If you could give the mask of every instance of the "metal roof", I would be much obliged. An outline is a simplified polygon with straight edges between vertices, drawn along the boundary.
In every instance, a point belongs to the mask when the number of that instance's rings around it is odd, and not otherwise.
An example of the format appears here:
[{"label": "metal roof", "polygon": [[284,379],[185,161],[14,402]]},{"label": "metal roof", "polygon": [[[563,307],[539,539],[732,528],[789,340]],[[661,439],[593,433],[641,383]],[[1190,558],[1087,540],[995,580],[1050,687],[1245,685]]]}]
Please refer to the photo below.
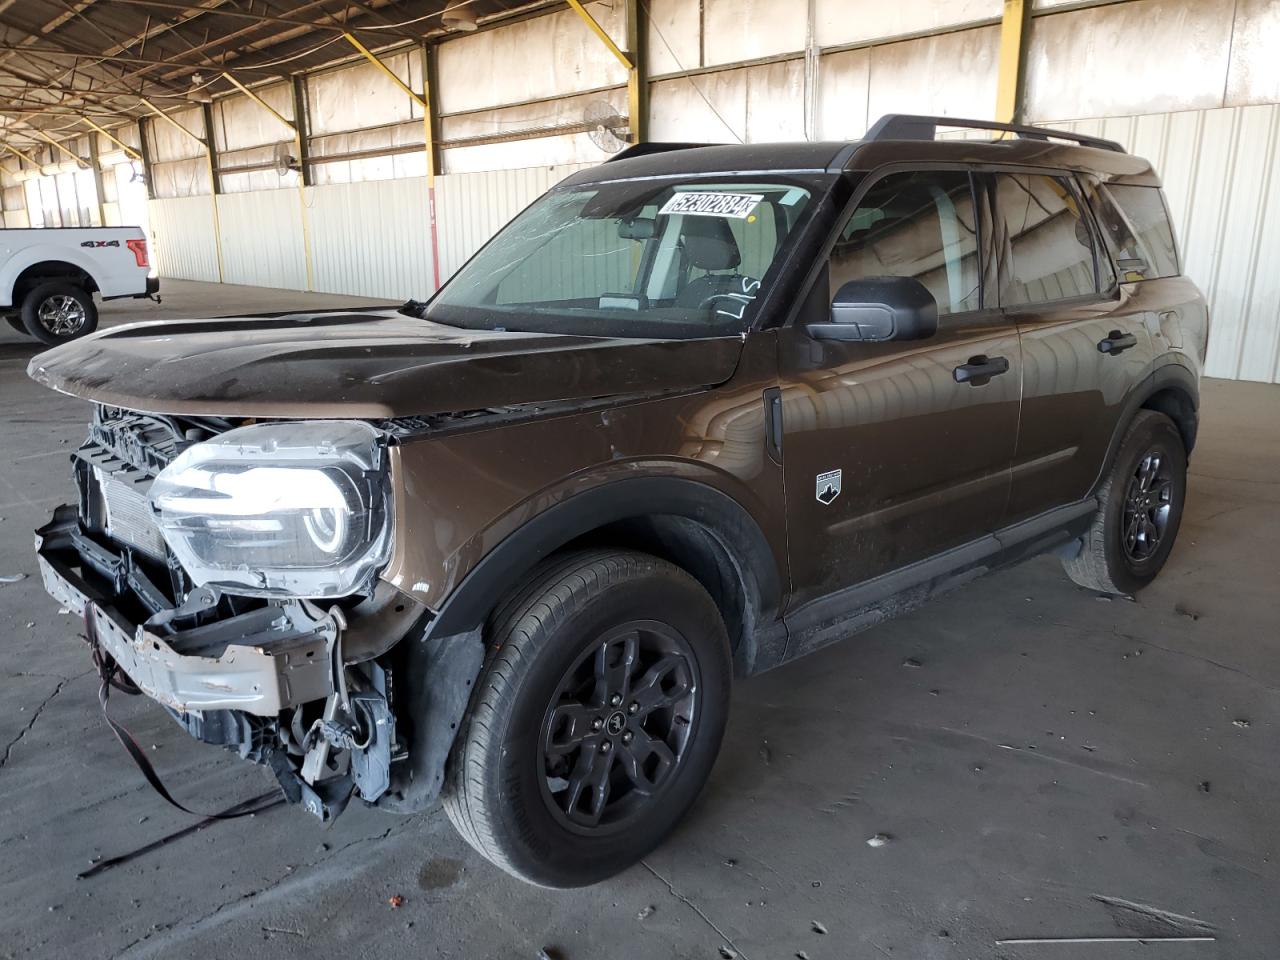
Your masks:
[{"label": "metal roof", "polygon": [[522,0],[0,0],[0,142],[19,148],[46,144],[36,129],[59,140],[89,132],[81,117],[110,129],[149,113],[140,98],[147,97],[163,110],[200,102],[234,90],[223,71],[249,86],[358,56],[342,36],[347,31],[373,50],[444,35],[441,15],[460,6],[474,13],[482,29],[489,24],[538,11],[552,4]]}]

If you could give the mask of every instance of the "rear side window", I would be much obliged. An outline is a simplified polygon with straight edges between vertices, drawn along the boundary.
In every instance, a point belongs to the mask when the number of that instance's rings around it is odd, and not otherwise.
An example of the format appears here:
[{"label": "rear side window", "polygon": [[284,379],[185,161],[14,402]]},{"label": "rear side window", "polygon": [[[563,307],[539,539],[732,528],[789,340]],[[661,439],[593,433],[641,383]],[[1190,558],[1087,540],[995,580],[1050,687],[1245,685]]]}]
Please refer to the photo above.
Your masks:
[{"label": "rear side window", "polygon": [[1079,195],[1067,178],[1043,175],[997,174],[995,178],[998,221],[997,237],[998,259],[1004,268],[1001,286],[1001,306],[1012,306],[1044,303],[1095,294],[1098,290],[1095,268],[1094,237],[1081,206]]},{"label": "rear side window", "polygon": [[1131,281],[1178,276],[1180,271],[1171,224],[1159,187],[1111,184],[1099,186],[1095,192],[1095,207],[1099,220],[1111,241],[1122,280]]}]

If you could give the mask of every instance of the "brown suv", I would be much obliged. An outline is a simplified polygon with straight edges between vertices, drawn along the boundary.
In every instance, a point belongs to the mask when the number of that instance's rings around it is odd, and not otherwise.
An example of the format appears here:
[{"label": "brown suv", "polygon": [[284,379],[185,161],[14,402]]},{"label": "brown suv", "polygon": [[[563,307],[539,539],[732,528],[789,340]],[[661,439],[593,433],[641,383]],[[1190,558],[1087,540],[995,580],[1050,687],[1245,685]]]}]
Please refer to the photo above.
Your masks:
[{"label": "brown suv", "polygon": [[[128,325],[52,350],[32,360],[33,378],[95,404],[88,438],[71,459],[80,496],[37,535],[47,590],[83,615],[105,683],[154,697],[194,736],[271,767],[287,796],[328,819],[353,797],[391,812],[420,811],[440,798],[461,834],[486,857],[521,878],[551,887],[592,883],[633,863],[663,839],[692,804],[713,765],[727,716],[731,676],[754,674],[821,647],[993,568],[1049,550],[1060,554],[1072,579],[1099,592],[1130,593],[1150,582],[1168,558],[1182,513],[1207,328],[1204,298],[1182,274],[1158,180],[1148,163],[1103,140],[1040,129],[894,115],[857,142],[730,146],[643,143],[558,185],[501,231],[427,303],[384,310]],[[996,141],[934,139],[940,123],[1002,131]]]}]

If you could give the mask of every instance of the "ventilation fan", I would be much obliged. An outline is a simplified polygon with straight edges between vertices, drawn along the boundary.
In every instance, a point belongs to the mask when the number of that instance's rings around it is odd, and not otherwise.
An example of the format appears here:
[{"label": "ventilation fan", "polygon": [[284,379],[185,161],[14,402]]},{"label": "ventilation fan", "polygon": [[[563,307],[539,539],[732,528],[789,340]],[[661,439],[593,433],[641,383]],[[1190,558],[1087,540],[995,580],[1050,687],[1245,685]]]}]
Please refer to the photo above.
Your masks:
[{"label": "ventilation fan", "polygon": [[286,143],[280,143],[274,148],[273,163],[273,168],[278,175],[283,176],[290,171],[296,171],[300,169],[300,164],[290,151],[290,145]]},{"label": "ventilation fan", "polygon": [[611,104],[603,100],[595,100],[588,103],[584,109],[583,120],[586,126],[586,132],[594,144],[606,153],[616,153],[630,142],[629,122],[627,118],[619,114]]}]

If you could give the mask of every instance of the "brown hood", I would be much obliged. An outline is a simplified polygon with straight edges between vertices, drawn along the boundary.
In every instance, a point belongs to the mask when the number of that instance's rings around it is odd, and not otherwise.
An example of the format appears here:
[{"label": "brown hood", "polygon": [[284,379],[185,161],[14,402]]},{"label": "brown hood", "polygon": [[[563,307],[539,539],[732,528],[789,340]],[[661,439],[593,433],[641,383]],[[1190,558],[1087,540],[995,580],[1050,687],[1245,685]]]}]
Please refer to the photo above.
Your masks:
[{"label": "brown hood", "polygon": [[32,379],[68,395],[145,412],[231,417],[370,418],[421,415],[525,403],[667,392],[717,384],[731,377],[741,350],[740,338],[674,341],[597,338],[549,334],[464,330],[432,323],[389,310],[143,323],[114,328],[36,355],[27,369]]}]

